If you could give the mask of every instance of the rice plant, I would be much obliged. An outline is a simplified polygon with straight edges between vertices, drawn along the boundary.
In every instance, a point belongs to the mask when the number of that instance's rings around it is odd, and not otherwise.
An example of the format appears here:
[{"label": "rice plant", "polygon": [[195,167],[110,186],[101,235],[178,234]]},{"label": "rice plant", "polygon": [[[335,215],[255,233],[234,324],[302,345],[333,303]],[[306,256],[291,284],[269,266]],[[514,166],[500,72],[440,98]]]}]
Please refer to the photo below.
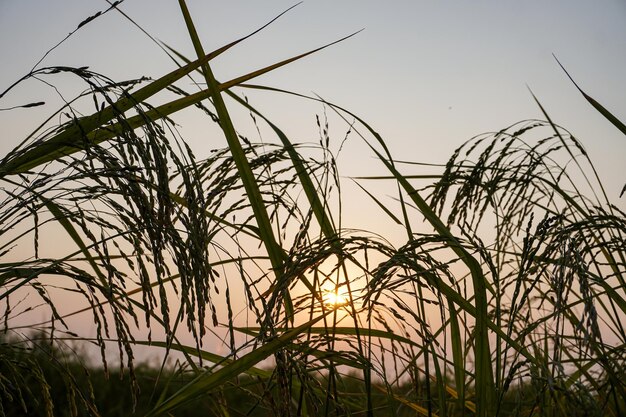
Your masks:
[{"label": "rice plant", "polygon": [[[50,358],[64,376],[69,415],[109,415],[107,406],[97,406],[93,389],[77,382],[59,348],[71,349],[80,341],[96,347],[104,375],[116,363],[136,401],[140,388],[134,366],[138,348],[156,350],[163,359],[155,380],[179,379],[153,396],[147,415],[174,415],[201,402],[215,415],[422,415],[426,416],[489,415],[620,415],[626,412],[624,377],[626,238],[626,216],[608,197],[581,142],[546,116],[546,120],[529,120],[469,140],[456,150],[434,181],[414,172],[421,164],[394,158],[380,135],[356,114],[324,100],[247,82],[336,42],[223,83],[214,78],[211,61],[249,36],[206,54],[184,0],[178,3],[197,57],[191,58],[167,48],[176,68],[154,81],[143,77],[119,83],[86,68],[36,67],[2,94],[0,98],[29,79],[53,84],[58,75],[72,75],[86,90],[52,115],[0,161],[1,194],[0,219],[1,243],[0,292],[4,329],[0,359],[0,415],[62,415],[41,364]],[[370,232],[367,223],[357,230],[342,227],[342,179],[336,157],[338,139],[330,137],[327,123],[318,119],[319,145],[296,143],[243,96],[245,89],[315,101],[345,124],[345,135],[368,146],[390,175],[353,178],[390,223],[402,228],[405,236],[400,242]],[[200,159],[177,131],[175,113],[194,106],[222,136],[226,144]],[[245,109],[264,140],[257,142],[245,137],[231,108]],[[386,181],[397,196],[390,201],[367,190],[369,181]],[[584,92],[584,97],[622,132],[624,124]],[[94,336],[77,333],[76,318],[93,324]],[[190,76],[196,91],[178,82]],[[23,355],[28,350],[43,351],[43,356]],[[98,18],[100,13],[80,23],[78,28]],[[149,103],[166,96],[165,105]]]}]

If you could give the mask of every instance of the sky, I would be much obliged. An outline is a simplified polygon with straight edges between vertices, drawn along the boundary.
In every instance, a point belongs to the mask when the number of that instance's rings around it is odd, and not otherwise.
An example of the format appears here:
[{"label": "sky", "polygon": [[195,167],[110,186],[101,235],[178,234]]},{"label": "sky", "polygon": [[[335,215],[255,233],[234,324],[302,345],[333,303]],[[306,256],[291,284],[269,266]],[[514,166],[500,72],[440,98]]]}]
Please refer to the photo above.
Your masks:
[{"label": "sky", "polygon": [[[313,92],[348,109],[369,122],[386,140],[393,153],[428,162],[444,162],[454,148],[474,135],[500,129],[519,120],[542,117],[529,92],[530,87],[554,120],[579,137],[611,187],[618,189],[625,175],[620,175],[626,151],[625,138],[590,107],[572,85],[551,55],[555,54],[584,90],[624,120],[626,116],[626,2],[615,0],[589,1],[468,2],[319,0],[304,2],[263,32],[216,60],[214,70],[218,79],[230,78],[326,43],[364,28],[357,36],[261,78],[256,82],[308,94]],[[31,69],[43,54],[87,17],[107,7],[105,0],[0,0],[0,49],[2,53],[1,90]],[[39,65],[82,65],[117,80],[145,76],[158,77],[174,68],[163,52],[119,13],[112,11],[79,30]],[[248,33],[292,5],[293,1],[219,1],[188,1],[206,50],[212,50]],[[127,0],[119,7],[152,35],[189,56],[194,56],[176,0]],[[313,114],[321,109],[272,97],[263,109],[286,130],[298,134],[298,126],[314,124]],[[54,108],[41,108],[1,114],[4,136],[0,150],[4,153],[20,139],[13,136],[13,120],[47,114]],[[39,98],[40,85],[34,91],[26,89],[6,95],[0,108]],[[367,151],[357,157],[370,158]]]},{"label": "sky", "polygon": [[[543,117],[529,90],[534,92],[554,121],[572,132],[585,146],[606,186],[610,199],[624,209],[626,197],[617,198],[626,180],[626,138],[586,102],[556,62],[553,53],[583,89],[621,119],[626,120],[626,4],[624,0],[572,1],[428,1],[306,0],[262,32],[217,59],[213,65],[217,79],[226,80],[333,41],[363,28],[356,36],[254,81],[258,83],[307,94],[316,93],[362,117],[382,135],[395,158],[432,163],[444,163],[455,148],[475,135],[501,129],[521,120]],[[86,25],[44,59],[38,66],[86,66],[117,81],[145,76],[156,78],[174,69],[174,65],[158,47],[120,13],[112,11]],[[41,57],[87,17],[108,7],[105,0],[0,0],[0,92],[29,71]],[[254,30],[296,2],[288,1],[187,1],[206,51],[213,50]],[[47,106],[0,113],[0,155],[4,155],[55,108],[55,92],[41,83],[28,83],[0,98],[0,109],[46,99]],[[195,56],[176,0],[125,0],[119,7],[151,35],[190,57]],[[324,112],[320,105],[275,95],[246,93],[252,95],[253,103],[297,141],[315,141],[315,115]],[[372,175],[383,171],[368,149],[357,141],[341,153],[340,168],[345,176]],[[225,143],[221,137],[207,139],[201,134],[205,121],[184,113],[179,120],[183,134],[200,154]],[[344,199],[356,225],[370,221],[381,213],[360,210],[358,189],[350,189]],[[341,140],[347,127],[331,123],[331,134]],[[62,85],[71,93],[72,84],[61,79]]]},{"label": "sky", "polygon": [[[626,115],[626,3],[622,0],[583,1],[471,2],[318,0],[303,2],[266,29],[213,61],[213,68],[218,80],[230,79],[363,30],[350,39],[254,80],[258,83],[306,94],[314,93],[357,114],[381,134],[396,159],[444,164],[457,146],[476,135],[499,130],[521,120],[544,117],[531,95],[531,89],[555,122],[569,130],[584,144],[612,200],[624,209],[626,198],[617,198],[626,180],[623,167],[626,154],[626,138],[585,101],[554,59],[553,53],[585,91],[624,121]],[[159,47],[119,12],[112,11],[84,26],[38,65],[86,66],[117,81],[145,76],[156,78],[175,68]],[[0,91],[21,77],[52,47],[89,16],[108,7],[106,0],[0,0],[0,49],[2,56]],[[248,34],[294,4],[290,1],[192,1],[187,2],[207,52]],[[45,100],[47,106],[0,113],[3,139],[0,143],[0,154],[5,154],[61,103],[54,90],[40,83],[30,82],[10,92],[0,102],[0,108]],[[191,58],[195,55],[176,0],[125,0],[119,8],[153,36]],[[293,142],[317,142],[315,116],[324,112],[321,105],[273,94],[245,91],[252,103],[287,133]],[[346,177],[386,174],[384,167],[360,141],[351,138],[339,158],[340,173]],[[206,120],[184,113],[177,118],[184,136],[199,155],[226,143],[219,135],[205,136]],[[381,213],[362,210],[363,194],[350,184],[344,191],[347,226],[358,227]],[[335,120],[330,123],[331,136],[339,143],[348,128]],[[69,80],[58,79],[67,98],[80,91]],[[389,184],[368,182],[372,191],[384,193]],[[405,174],[424,172],[406,168]]]}]

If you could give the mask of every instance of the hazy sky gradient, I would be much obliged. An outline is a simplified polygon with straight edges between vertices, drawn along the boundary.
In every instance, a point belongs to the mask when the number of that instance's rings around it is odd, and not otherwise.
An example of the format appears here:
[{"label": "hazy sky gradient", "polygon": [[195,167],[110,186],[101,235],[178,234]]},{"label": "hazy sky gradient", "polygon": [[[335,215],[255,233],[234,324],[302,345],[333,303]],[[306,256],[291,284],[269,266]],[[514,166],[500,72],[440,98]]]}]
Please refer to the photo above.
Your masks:
[{"label": "hazy sky gradient", "polygon": [[[304,2],[263,32],[214,61],[214,70],[218,79],[229,79],[339,38],[360,29],[366,29],[349,40],[261,78],[255,82],[308,94],[313,92],[358,114],[382,134],[395,157],[428,162],[444,162],[455,147],[476,134],[500,129],[525,118],[543,118],[527,87],[532,89],[555,121],[570,130],[584,143],[614,199],[626,180],[623,167],[626,154],[626,139],[587,104],[552,58],[553,52],[586,91],[622,119],[626,119],[626,1],[451,2],[326,0]],[[40,57],[88,16],[109,6],[104,0],[0,0],[0,48],[2,52],[1,91],[29,70]],[[41,65],[86,66],[117,81],[147,75],[155,78],[173,69],[173,64],[159,48],[120,14],[113,11],[80,29],[76,34],[46,58]],[[223,1],[188,1],[207,51],[247,34],[294,3],[290,1]],[[126,0],[120,7],[151,34],[192,58],[194,54],[176,0]],[[314,127],[314,116],[322,107],[262,93],[254,102],[297,141],[314,140],[302,129]],[[56,109],[52,104],[41,108],[0,113],[3,137],[0,149],[3,154],[18,143],[33,124]],[[31,83],[7,95],[0,104],[2,108],[39,100],[54,93],[41,84]],[[343,157],[344,175],[363,175],[363,159],[372,170],[371,153],[361,146]],[[181,118],[191,142],[205,121],[197,121]],[[340,137],[346,128],[330,125]],[[197,138],[199,146],[209,148],[205,138]]]},{"label": "hazy sky gradient", "polygon": [[[626,180],[626,138],[585,101],[552,58],[554,53],[584,89],[622,120],[626,119],[626,1],[553,1],[499,2],[311,0],[301,4],[269,28],[215,60],[214,70],[219,80],[229,79],[332,41],[365,27],[364,31],[349,40],[258,79],[259,83],[308,94],[313,92],[358,114],[382,134],[395,158],[425,162],[445,162],[454,149],[473,136],[488,131],[497,131],[525,118],[544,118],[527,89],[531,88],[555,121],[569,130],[583,142],[606,185],[609,197],[621,207],[626,207],[626,198],[617,197]],[[75,28],[79,22],[108,6],[104,0],[0,0],[0,92],[29,71],[44,53]],[[76,34],[47,57],[41,65],[86,66],[117,81],[145,76],[156,78],[175,68],[167,55],[119,13],[112,11],[80,29]],[[187,0],[207,52],[251,32],[294,3],[290,1],[209,1]],[[14,147],[60,104],[53,90],[39,83],[29,82],[0,100],[0,109],[46,99],[48,106],[0,113],[0,155]],[[127,0],[120,7],[152,35],[191,57],[195,56],[176,0]],[[323,111],[320,105],[273,95],[247,93],[253,96],[253,102],[296,141],[315,141],[315,114]],[[366,147],[355,140],[343,153],[340,161],[343,175],[370,175],[383,170]],[[226,144],[219,135],[208,138],[204,135],[207,119],[185,113],[176,118],[197,154]],[[381,211],[362,212],[360,202],[367,197],[354,188],[344,194],[346,211],[353,210],[350,226],[373,227]],[[345,126],[330,124],[334,140],[341,141]],[[55,80],[71,91],[71,79],[62,77]],[[374,184],[384,192],[385,184]]]}]

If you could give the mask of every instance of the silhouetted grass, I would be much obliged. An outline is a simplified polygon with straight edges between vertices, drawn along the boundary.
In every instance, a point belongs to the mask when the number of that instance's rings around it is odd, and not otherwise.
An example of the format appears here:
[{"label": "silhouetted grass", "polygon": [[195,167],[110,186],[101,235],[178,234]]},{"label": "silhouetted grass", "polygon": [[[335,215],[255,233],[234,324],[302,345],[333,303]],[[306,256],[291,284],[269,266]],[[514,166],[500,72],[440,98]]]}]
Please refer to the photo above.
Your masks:
[{"label": "silhouetted grass", "polygon": [[[37,67],[10,88],[32,79],[52,83],[56,74],[70,74],[86,85],[86,92],[61,108],[0,161],[0,254],[0,295],[6,336],[0,354],[0,399],[4,415],[111,415],[136,413],[140,415],[393,415],[486,416],[622,415],[626,411],[624,386],[626,217],[609,199],[580,141],[550,119],[527,121],[472,139],[456,150],[439,175],[423,178],[414,162],[394,159],[383,138],[367,123],[345,109],[321,99],[244,83],[322,48],[289,59],[226,82],[214,79],[211,61],[248,37],[206,54],[183,0],[180,7],[198,59],[191,60],[168,48],[177,68],[157,80],[139,79],[118,83],[85,68]],[[402,229],[406,238],[393,244],[387,236],[341,227],[342,184],[326,124],[319,122],[320,146],[295,144],[257,108],[232,90],[235,86],[315,100],[346,121],[348,130],[372,150],[389,175],[355,179],[365,192],[360,198],[379,206],[381,219]],[[192,105],[199,108],[208,124],[222,131],[227,144],[199,160],[169,118]],[[43,343],[28,344],[30,331],[42,331],[51,342],[90,342],[101,354],[101,367],[90,366]],[[136,368],[134,357],[138,345],[181,360],[177,367]],[[230,106],[240,106],[252,116],[256,127],[272,134],[256,144],[241,134]],[[95,338],[75,334],[69,319],[79,316],[94,326]],[[367,183],[385,180],[396,197],[388,200],[368,190]],[[199,71],[198,91],[187,92],[178,81]],[[326,291],[346,294],[347,301],[335,306],[323,298]],[[619,129],[618,120],[584,92],[589,102]],[[48,322],[28,321],[30,310],[45,311]],[[116,352],[119,371],[109,370],[111,347]],[[85,100],[94,103],[96,111],[84,117]],[[82,305],[68,309],[67,293]],[[156,97],[167,97],[165,104],[150,105]]]}]

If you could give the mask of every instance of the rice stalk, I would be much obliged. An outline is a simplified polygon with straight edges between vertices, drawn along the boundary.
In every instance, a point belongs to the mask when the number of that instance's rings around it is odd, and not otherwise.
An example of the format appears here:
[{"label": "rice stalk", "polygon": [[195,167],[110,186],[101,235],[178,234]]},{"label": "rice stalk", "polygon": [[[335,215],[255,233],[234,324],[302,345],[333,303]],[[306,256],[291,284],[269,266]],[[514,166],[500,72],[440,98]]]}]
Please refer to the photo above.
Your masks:
[{"label": "rice stalk", "polygon": [[[118,83],[85,68],[54,67],[35,69],[8,89],[16,88],[26,79],[73,73],[88,89],[53,115],[0,161],[0,233],[0,289],[5,331],[23,336],[24,325],[14,323],[31,309],[24,302],[35,297],[50,319],[30,325],[52,342],[89,341],[98,348],[103,369],[108,373],[110,345],[115,348],[122,373],[128,368],[133,392],[138,393],[134,360],[136,346],[153,346],[168,356],[178,351],[186,362],[175,372],[187,382],[157,396],[149,415],[166,415],[190,404],[207,403],[220,414],[339,415],[619,415],[625,411],[624,361],[626,300],[625,214],[609,201],[582,143],[550,119],[526,121],[471,139],[458,148],[437,176],[402,172],[419,164],[394,159],[384,139],[369,124],[348,111],[324,100],[244,82],[331,45],[324,46],[220,84],[213,76],[210,61],[251,35],[206,55],[184,0],[178,1],[198,59],[192,62],[170,49],[185,64],[153,82],[144,78]],[[405,232],[406,239],[394,242],[364,230],[342,228],[342,182],[332,150],[327,118],[317,121],[321,142],[316,148],[295,143],[260,110],[231,90],[235,86],[312,99],[333,110],[376,156],[390,175],[353,179],[388,221]],[[0,413],[15,405],[25,410],[38,393],[48,416],[57,412],[41,365],[19,356],[20,343],[1,344]],[[200,161],[178,133],[170,116],[193,104],[219,126],[227,144]],[[243,135],[222,97],[223,92],[256,120],[266,124],[275,140],[253,143]],[[97,416],[91,393],[68,376],[66,383],[75,415],[82,409]],[[362,184],[371,180],[392,182],[397,194],[390,203]],[[207,87],[191,95],[175,82],[199,70]],[[73,334],[71,320],[80,314],[94,322],[95,338]],[[84,299],[85,306],[70,311],[56,298],[63,291]],[[50,231],[66,236],[71,246],[60,255],[51,250]],[[348,292],[346,304],[328,304],[323,295],[327,290]],[[147,102],[166,90],[181,96],[155,108]],[[212,352],[210,338],[222,339],[226,354]],[[138,328],[161,330],[164,336],[135,336]],[[620,129],[605,109],[583,93],[590,103]],[[96,111],[83,117],[84,99],[91,99]],[[50,129],[50,120],[60,114],[65,121]],[[245,402],[229,399],[235,391],[247,398]],[[33,386],[20,372],[30,368]],[[191,335],[191,344],[181,341],[184,330]],[[168,375],[164,359],[158,375]]]}]

